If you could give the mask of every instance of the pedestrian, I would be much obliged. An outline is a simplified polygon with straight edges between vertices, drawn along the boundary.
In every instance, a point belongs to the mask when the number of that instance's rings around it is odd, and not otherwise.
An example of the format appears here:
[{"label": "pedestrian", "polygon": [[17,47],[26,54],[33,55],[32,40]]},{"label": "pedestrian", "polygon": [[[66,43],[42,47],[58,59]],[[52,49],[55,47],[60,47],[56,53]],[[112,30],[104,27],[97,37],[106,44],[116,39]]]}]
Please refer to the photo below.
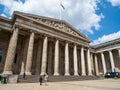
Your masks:
[{"label": "pedestrian", "polygon": [[45,85],[47,85],[48,76],[45,74],[43,76]]},{"label": "pedestrian", "polygon": [[26,73],[24,71],[23,75],[23,79],[26,79]]},{"label": "pedestrian", "polygon": [[43,79],[43,78],[40,74],[39,83],[40,81],[40,85],[42,85]]}]

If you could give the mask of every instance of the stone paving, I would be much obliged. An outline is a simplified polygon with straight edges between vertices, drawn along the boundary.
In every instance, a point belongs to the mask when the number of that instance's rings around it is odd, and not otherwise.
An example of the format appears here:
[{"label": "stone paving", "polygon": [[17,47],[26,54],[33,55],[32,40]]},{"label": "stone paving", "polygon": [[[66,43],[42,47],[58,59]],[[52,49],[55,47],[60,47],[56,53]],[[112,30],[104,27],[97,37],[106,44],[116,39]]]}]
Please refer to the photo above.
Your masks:
[{"label": "stone paving", "polygon": [[44,85],[44,83],[41,87],[39,84],[40,83],[27,83],[11,84],[0,84],[0,90],[120,90],[120,79],[106,79],[104,80],[95,80],[79,81],[63,82],[48,82],[47,85]]}]

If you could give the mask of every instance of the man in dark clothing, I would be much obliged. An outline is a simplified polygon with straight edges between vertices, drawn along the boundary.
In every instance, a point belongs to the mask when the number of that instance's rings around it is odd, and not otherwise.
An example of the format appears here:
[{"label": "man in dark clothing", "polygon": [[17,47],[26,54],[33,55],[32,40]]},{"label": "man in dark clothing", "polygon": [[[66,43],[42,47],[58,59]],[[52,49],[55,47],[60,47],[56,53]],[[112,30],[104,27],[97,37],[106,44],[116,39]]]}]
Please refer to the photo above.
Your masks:
[{"label": "man in dark clothing", "polygon": [[43,77],[41,75],[39,79],[40,85],[42,85],[43,79]]},{"label": "man in dark clothing", "polygon": [[23,79],[26,79],[26,75],[24,71],[23,75]]}]

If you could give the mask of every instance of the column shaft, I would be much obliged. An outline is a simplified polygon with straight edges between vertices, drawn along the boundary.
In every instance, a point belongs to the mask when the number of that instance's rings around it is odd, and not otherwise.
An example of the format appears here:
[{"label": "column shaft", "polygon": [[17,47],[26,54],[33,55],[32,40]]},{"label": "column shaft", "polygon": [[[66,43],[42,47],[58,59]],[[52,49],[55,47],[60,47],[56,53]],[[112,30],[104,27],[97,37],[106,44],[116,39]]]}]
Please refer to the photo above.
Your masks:
[{"label": "column shaft", "polygon": [[55,45],[55,50],[54,63],[55,61],[54,66],[54,75],[59,75],[59,40],[56,40]]},{"label": "column shaft", "polygon": [[78,64],[77,59],[78,61],[77,56],[77,48],[75,44],[74,46],[74,56],[73,54],[74,58],[74,75],[78,75]]},{"label": "column shaft", "polygon": [[26,73],[25,71],[26,75],[31,75],[31,71],[32,61],[33,53],[34,39],[34,33],[33,31],[30,35],[29,43],[28,48],[27,56],[26,63]]},{"label": "column shaft", "polygon": [[115,66],[112,53],[113,52],[109,51],[110,60],[112,72],[114,72],[115,68]]},{"label": "column shaft", "polygon": [[85,63],[84,54],[84,50],[82,46],[81,49],[81,60],[82,72],[82,76],[85,76],[86,74],[85,67]]},{"label": "column shaft", "polygon": [[87,56],[88,66],[88,75],[92,75],[92,71],[91,64],[90,54],[90,50],[88,48],[87,52]]},{"label": "column shaft", "polygon": [[69,51],[68,42],[66,42],[65,49],[65,75],[69,75]]},{"label": "column shaft", "polygon": [[15,55],[17,43],[19,30],[17,29],[19,28],[15,28],[13,31],[13,33],[10,39],[10,40],[7,53],[6,58],[4,69],[3,74],[13,74],[12,70],[12,66]]},{"label": "column shaft", "polygon": [[106,71],[106,67],[105,60],[103,52],[101,52],[101,55],[103,67],[103,72],[105,75]]},{"label": "column shaft", "polygon": [[46,70],[47,60],[47,50],[48,38],[46,35],[43,42],[43,46],[42,57],[42,62],[41,71],[41,75],[42,75],[46,74]]},{"label": "column shaft", "polygon": [[97,55],[95,55],[95,65],[96,75],[99,76],[99,71],[98,66]]},{"label": "column shaft", "polygon": [[120,59],[120,49],[118,50],[119,56],[119,61]]}]

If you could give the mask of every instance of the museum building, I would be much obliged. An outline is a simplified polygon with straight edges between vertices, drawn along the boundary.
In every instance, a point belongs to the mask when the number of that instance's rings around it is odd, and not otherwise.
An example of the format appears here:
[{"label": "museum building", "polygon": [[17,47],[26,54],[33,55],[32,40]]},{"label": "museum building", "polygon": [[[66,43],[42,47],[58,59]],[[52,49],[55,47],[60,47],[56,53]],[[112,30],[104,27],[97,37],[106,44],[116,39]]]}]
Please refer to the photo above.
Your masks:
[{"label": "museum building", "polygon": [[104,43],[94,46],[90,46],[90,41],[91,40],[81,33],[68,23],[66,21],[53,18],[45,17],[26,13],[15,11],[13,14],[11,19],[10,19],[0,16],[0,73],[7,74],[16,74],[21,75],[25,72],[28,75],[42,75],[46,73],[48,75],[58,76],[60,75],[65,76],[65,75],[69,76],[72,75],[87,76],[104,74],[108,72],[120,71],[120,38]]}]

